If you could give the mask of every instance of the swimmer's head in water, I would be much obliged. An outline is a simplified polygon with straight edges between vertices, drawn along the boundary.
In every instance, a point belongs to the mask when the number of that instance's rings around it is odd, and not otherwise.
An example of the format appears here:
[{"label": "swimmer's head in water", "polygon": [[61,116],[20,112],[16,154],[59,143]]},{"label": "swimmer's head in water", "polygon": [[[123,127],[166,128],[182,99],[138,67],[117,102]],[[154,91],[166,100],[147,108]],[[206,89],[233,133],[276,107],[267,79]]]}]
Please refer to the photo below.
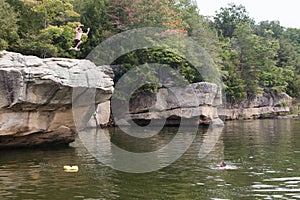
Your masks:
[{"label": "swimmer's head in water", "polygon": [[220,167],[225,167],[226,165],[226,164],[223,160],[220,164]]}]

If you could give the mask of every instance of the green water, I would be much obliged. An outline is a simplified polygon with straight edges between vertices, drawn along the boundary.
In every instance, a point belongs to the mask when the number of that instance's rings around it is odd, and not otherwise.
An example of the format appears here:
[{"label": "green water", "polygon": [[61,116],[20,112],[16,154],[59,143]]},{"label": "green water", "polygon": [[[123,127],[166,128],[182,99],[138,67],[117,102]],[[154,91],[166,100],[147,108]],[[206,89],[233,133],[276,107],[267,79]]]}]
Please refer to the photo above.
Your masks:
[{"label": "green water", "polygon": [[[120,172],[105,166],[92,157],[79,140],[69,147],[54,149],[10,150],[0,151],[0,199],[90,199],[219,199],[300,199],[300,120],[266,120],[226,122],[224,130],[210,153],[204,158],[198,158],[199,148],[206,134],[206,129],[199,129],[197,136],[193,144],[183,156],[169,166],[158,171],[141,174],[133,174]],[[151,149],[157,144],[157,148],[171,140],[176,132],[175,128],[166,128],[150,141],[134,141],[120,133],[119,129],[110,129],[111,140],[120,146],[143,151],[149,150],[147,146]],[[75,164],[79,166],[79,173],[67,173],[63,171],[63,166],[67,164]],[[226,160],[230,165],[237,168],[232,170],[218,170],[217,165],[221,160]],[[95,129],[90,131],[95,133]]]}]

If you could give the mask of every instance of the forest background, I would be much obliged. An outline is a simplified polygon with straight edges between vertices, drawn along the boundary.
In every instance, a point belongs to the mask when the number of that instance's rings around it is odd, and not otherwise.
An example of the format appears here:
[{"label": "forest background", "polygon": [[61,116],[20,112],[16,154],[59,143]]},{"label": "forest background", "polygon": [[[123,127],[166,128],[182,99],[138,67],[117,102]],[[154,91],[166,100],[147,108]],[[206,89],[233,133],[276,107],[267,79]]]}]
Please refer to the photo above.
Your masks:
[{"label": "forest background", "polygon": [[[281,26],[279,21],[265,21],[257,22],[251,18],[243,5],[230,4],[218,10],[213,18],[208,18],[202,15],[193,0],[155,0],[151,1],[143,0],[0,0],[0,50],[5,50],[17,52],[27,55],[34,55],[42,58],[51,57],[84,58],[97,46],[103,41],[116,34],[136,28],[149,27],[160,27],[172,30],[188,36],[209,53],[221,73],[226,93],[227,102],[231,105],[236,105],[243,101],[265,93],[278,93],[285,92],[296,100],[300,98],[300,29],[294,28],[288,28]],[[119,58],[111,64],[120,65],[124,68],[123,73],[142,64],[149,63],[159,63],[168,65],[177,70],[191,83],[203,80],[190,63],[174,53],[163,49],[150,49],[146,48],[131,52]],[[88,37],[83,37],[84,42],[80,52],[71,51],[67,50],[73,45],[75,28],[83,24],[83,30],[92,27]],[[158,87],[154,83],[141,87],[140,92],[155,92]]]}]

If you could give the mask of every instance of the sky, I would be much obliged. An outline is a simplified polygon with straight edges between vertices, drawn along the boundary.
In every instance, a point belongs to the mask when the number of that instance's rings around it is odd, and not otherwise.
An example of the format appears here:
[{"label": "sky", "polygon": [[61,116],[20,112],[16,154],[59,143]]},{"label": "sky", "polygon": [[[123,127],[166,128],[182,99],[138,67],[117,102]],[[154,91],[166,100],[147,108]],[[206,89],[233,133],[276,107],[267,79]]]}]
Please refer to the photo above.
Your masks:
[{"label": "sky", "polygon": [[196,0],[199,9],[201,14],[207,16],[215,16],[215,11],[219,11],[220,7],[227,7],[229,3],[233,3],[237,5],[241,4],[246,7],[246,9],[250,17],[254,19],[257,23],[261,21],[270,20],[268,21],[278,20],[282,26],[289,28],[300,28],[300,0]]}]

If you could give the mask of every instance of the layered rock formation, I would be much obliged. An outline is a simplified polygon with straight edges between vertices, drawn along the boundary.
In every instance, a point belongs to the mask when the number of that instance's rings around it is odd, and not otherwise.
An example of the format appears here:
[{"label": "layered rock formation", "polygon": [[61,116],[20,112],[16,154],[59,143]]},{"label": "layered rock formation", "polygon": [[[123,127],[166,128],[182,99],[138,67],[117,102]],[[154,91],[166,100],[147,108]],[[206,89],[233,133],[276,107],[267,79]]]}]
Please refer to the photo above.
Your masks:
[{"label": "layered rock formation", "polygon": [[[15,147],[24,147],[48,144],[67,144],[74,141],[77,129],[89,126],[93,127],[108,124],[111,118],[111,104],[110,99],[114,90],[112,79],[114,75],[113,69],[109,66],[98,67],[88,60],[56,58],[41,59],[33,56],[26,56],[16,53],[1,51],[0,56],[0,148]],[[212,124],[216,126],[224,124],[218,117],[217,107],[221,104],[221,94],[219,89],[216,85],[208,83],[196,83],[181,87],[163,87],[155,94],[143,94],[131,100],[129,111],[113,117],[114,119],[123,121],[126,125],[129,119],[142,122],[146,121],[167,119],[166,125],[179,125],[181,119],[195,119],[194,123],[201,124]],[[119,101],[117,105],[122,111],[123,105]],[[91,103],[90,98],[93,98],[92,103],[95,107],[89,107]],[[94,91],[94,96],[90,96],[89,91]],[[74,100],[76,105],[74,108]]]},{"label": "layered rock formation", "polygon": [[[95,104],[107,104],[113,92],[113,83],[112,79],[90,61],[84,60],[56,58],[42,59],[32,56],[26,56],[16,53],[1,51],[0,54],[0,148],[31,146],[53,143],[69,143],[75,140],[76,130],[73,116],[72,103],[73,92],[75,88],[88,89],[95,89]],[[100,123],[106,123],[105,120]],[[82,111],[85,110],[83,105]]]},{"label": "layered rock formation", "polygon": [[[182,119],[194,119],[190,121],[199,124],[211,124],[214,126],[223,126],[223,122],[219,119],[218,112],[218,106],[220,106],[222,102],[220,88],[216,85],[211,83],[201,82],[199,83],[190,84],[184,87],[180,87],[160,88],[156,94],[142,94],[130,101],[130,105],[129,112],[125,110],[121,110],[123,106],[118,107],[118,110],[114,112],[119,114],[114,118],[118,120],[116,124],[127,124],[130,119],[141,125],[146,124],[152,121],[151,123],[156,120],[158,122],[166,120],[165,125],[180,125]],[[122,102],[112,102],[119,105]]]},{"label": "layered rock formation", "polygon": [[[162,84],[156,94],[143,94],[131,99],[127,110],[122,101],[110,101],[114,88],[112,79],[118,67],[105,66],[99,67],[87,60],[56,58],[41,59],[33,56],[26,56],[16,53],[0,51],[0,148],[33,146],[47,144],[67,144],[74,141],[77,129],[89,126],[95,127],[108,124],[110,119],[114,119],[118,125],[129,125],[133,121],[141,125],[163,121],[167,125],[180,125],[183,119],[191,119],[190,123],[201,124],[210,124],[221,127],[223,124],[218,115],[225,115],[227,119],[246,119],[259,118],[269,115],[275,115],[289,112],[292,99],[287,94],[266,94],[256,97],[250,101],[246,101],[236,107],[227,109],[222,114],[217,109],[222,103],[222,97],[220,89],[217,85],[205,82],[190,84],[183,87],[173,87]],[[117,108],[111,117],[111,104],[114,104]],[[91,103],[91,97],[93,106],[89,107]],[[74,109],[74,100],[76,105]]]},{"label": "layered rock formation", "polygon": [[231,108],[226,109],[226,114],[225,112],[226,118],[227,120],[244,119],[252,119],[272,117],[276,117],[276,116],[288,114],[290,111],[290,107],[292,102],[292,98],[288,95],[285,93],[276,94],[270,93],[264,93],[263,95],[254,97],[253,99],[242,102],[240,105],[236,105]]}]

